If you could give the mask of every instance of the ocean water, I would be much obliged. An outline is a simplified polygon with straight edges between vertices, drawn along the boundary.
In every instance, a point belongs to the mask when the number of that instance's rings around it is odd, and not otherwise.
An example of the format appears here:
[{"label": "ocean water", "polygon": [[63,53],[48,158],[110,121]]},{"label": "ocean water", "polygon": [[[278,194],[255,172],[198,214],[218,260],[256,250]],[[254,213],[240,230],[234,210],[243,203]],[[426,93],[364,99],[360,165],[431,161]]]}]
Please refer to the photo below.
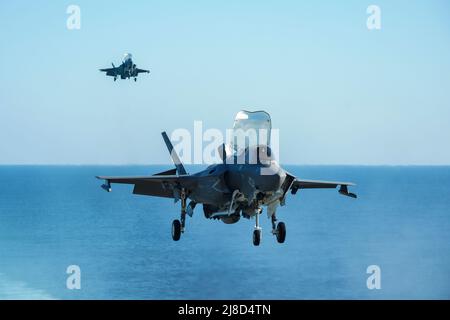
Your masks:
[{"label": "ocean water", "polygon": [[[179,217],[179,204],[174,204],[172,200],[132,195],[132,186],[114,185],[112,194],[103,191],[95,175],[137,175],[154,173],[170,167],[150,166],[0,166],[0,299],[288,299],[450,299],[450,167],[298,166],[286,167],[290,172],[302,178],[355,181],[358,185],[351,189],[359,195],[357,200],[341,196],[334,190],[300,190],[296,196],[289,195],[285,206],[278,209],[278,218],[287,224],[287,240],[281,246],[270,233],[270,223],[264,214],[262,219],[263,235],[261,247],[254,247],[252,243],[253,220],[242,219],[238,224],[230,225],[205,219],[201,207],[197,207],[193,218],[187,217],[187,230],[179,242],[172,241],[170,233],[172,220]],[[78,265],[81,269],[81,290],[69,290],[66,286],[68,265]],[[369,265],[378,265],[381,270],[381,289],[369,290],[366,284],[368,276],[366,270]]]}]

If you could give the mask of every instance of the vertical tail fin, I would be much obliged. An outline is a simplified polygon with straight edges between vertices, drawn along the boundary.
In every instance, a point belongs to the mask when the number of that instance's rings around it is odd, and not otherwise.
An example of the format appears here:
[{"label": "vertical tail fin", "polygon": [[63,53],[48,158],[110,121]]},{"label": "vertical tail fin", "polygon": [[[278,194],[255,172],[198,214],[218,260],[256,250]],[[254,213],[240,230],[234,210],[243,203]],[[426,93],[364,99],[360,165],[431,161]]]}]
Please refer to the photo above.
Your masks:
[{"label": "vertical tail fin", "polygon": [[178,175],[186,175],[187,173],[181,161],[173,147],[173,146],[171,142],[166,133],[167,132],[162,132],[162,136],[170,154],[173,162],[176,168]]}]

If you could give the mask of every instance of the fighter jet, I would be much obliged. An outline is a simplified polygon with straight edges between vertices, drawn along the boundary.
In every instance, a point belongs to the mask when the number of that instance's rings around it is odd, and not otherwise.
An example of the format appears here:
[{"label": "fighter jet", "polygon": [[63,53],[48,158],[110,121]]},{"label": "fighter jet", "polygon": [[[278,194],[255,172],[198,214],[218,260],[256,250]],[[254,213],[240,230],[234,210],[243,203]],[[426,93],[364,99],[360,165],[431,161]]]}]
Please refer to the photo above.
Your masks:
[{"label": "fighter jet", "polygon": [[150,73],[149,70],[140,69],[136,67],[132,60],[132,55],[129,53],[125,53],[122,64],[117,68],[112,62],[112,68],[98,69],[102,72],[106,72],[106,75],[114,77],[114,81],[116,81],[118,76],[122,79],[129,79],[134,76],[134,80],[137,81],[137,77],[139,73]]},{"label": "fighter jet", "polygon": [[[185,231],[186,215],[192,217],[196,207],[201,204],[205,218],[220,220],[228,225],[238,222],[241,218],[256,219],[253,234],[253,245],[258,246],[261,240],[260,216],[265,206],[267,210],[267,215],[271,222],[271,232],[276,238],[279,243],[284,243],[286,235],[286,225],[282,222],[278,222],[276,212],[278,207],[285,205],[288,192],[294,195],[300,190],[306,189],[333,188],[339,187],[338,191],[342,195],[356,199],[356,194],[348,192],[348,187],[355,184],[348,182],[307,180],[296,177],[285,170],[277,163],[270,147],[270,134],[257,136],[256,142],[250,143],[248,139],[238,139],[238,133],[245,134],[251,130],[258,132],[272,129],[270,115],[263,111],[250,112],[246,111],[240,111],[235,118],[233,129],[233,143],[223,144],[218,149],[221,163],[214,164],[195,174],[188,174],[166,133],[162,131],[162,136],[176,168],[148,176],[126,177],[96,176],[106,182],[101,187],[111,193],[111,183],[135,185],[132,194],[170,198],[181,202],[181,208],[180,219],[175,219],[172,223],[172,239],[177,242]],[[237,143],[238,140],[245,143]]]}]

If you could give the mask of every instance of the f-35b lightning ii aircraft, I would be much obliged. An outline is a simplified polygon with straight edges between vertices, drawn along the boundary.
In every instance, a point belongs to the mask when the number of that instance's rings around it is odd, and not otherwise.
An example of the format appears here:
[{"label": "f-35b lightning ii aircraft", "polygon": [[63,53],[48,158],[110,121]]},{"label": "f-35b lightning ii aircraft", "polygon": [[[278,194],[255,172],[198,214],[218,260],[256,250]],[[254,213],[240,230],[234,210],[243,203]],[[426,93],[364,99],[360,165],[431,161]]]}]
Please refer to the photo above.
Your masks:
[{"label": "f-35b lightning ii aircraft", "polygon": [[267,213],[272,223],[272,233],[279,243],[284,243],[286,235],[286,228],[284,222],[277,222],[276,210],[279,206],[283,206],[288,192],[295,195],[299,189],[334,188],[339,187],[339,193],[356,199],[355,194],[349,192],[347,187],[355,184],[347,182],[308,180],[297,178],[281,168],[274,158],[270,146],[270,140],[271,120],[269,114],[263,111],[252,112],[242,111],[236,115],[233,129],[235,142],[238,132],[248,132],[248,130],[269,130],[269,134],[264,138],[258,137],[257,142],[252,144],[246,142],[243,149],[236,142],[233,146],[222,144],[219,150],[222,163],[212,165],[204,170],[192,175],[187,173],[166,133],[162,133],[163,138],[175,165],[174,169],[148,176],[134,177],[123,177],[97,176],[106,182],[101,187],[110,193],[112,183],[129,184],[134,185],[133,194],[172,198],[176,201],[181,200],[181,216],[172,223],[172,239],[178,241],[185,230],[185,223],[186,215],[193,216],[194,208],[198,205],[202,205],[205,217],[209,219],[219,219],[228,225],[238,222],[243,217],[249,219],[255,217],[255,225],[253,235],[253,245],[258,246],[261,240],[261,230],[259,219],[263,206],[267,206]]},{"label": "f-35b lightning ii aircraft", "polygon": [[140,69],[135,66],[137,65],[132,62],[132,54],[128,53],[124,55],[122,64],[116,68],[112,62],[112,68],[100,69],[101,72],[106,72],[106,75],[114,77],[114,81],[116,81],[119,75],[121,79],[125,79],[133,77],[135,81],[137,81],[137,77],[139,73],[149,73],[149,70]]}]

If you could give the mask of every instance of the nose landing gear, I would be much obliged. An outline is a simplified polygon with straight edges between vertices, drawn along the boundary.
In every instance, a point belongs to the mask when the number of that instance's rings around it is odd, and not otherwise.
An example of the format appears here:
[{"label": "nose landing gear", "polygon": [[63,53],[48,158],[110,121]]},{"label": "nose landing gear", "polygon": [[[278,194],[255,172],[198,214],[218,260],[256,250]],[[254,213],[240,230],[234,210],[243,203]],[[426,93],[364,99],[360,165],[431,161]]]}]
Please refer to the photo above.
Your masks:
[{"label": "nose landing gear", "polygon": [[[277,224],[277,221],[275,213],[271,215],[272,229],[272,234],[275,235],[278,243],[283,243],[285,242],[286,234],[286,227],[284,222],[278,222]],[[255,216],[256,223],[255,224],[255,228],[253,234],[253,243],[255,246],[259,246],[261,241],[262,233],[262,229],[259,224],[259,216],[263,210],[259,209]]]}]

